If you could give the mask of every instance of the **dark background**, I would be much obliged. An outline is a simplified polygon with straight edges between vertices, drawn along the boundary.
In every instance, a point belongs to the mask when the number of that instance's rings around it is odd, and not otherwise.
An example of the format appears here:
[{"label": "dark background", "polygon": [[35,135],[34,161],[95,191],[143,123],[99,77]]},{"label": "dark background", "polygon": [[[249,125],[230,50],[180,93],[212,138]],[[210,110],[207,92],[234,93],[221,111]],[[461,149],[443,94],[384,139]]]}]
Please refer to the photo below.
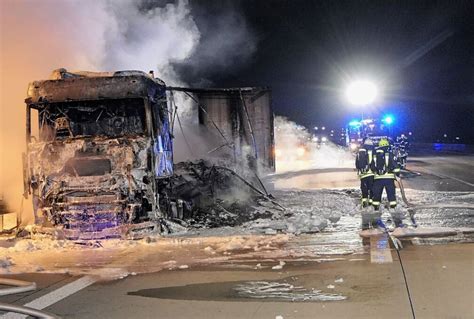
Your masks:
[{"label": "dark background", "polygon": [[212,28],[213,18],[230,9],[242,16],[252,35],[247,45],[255,45],[255,49],[244,62],[228,60],[228,68],[199,68],[198,64],[191,61],[174,66],[189,84],[202,86],[203,78],[209,80],[208,84],[222,87],[243,86],[270,86],[273,90],[273,104],[275,113],[289,118],[310,128],[316,125],[339,129],[352,119],[360,118],[361,109],[349,105],[343,98],[343,92],[348,81],[366,75],[383,88],[383,99],[370,110],[364,110],[365,114],[392,114],[395,118],[395,125],[401,131],[412,131],[417,141],[435,141],[447,133],[449,141],[458,135],[461,142],[474,143],[474,1],[250,1],[191,1],[194,17],[199,28]]}]

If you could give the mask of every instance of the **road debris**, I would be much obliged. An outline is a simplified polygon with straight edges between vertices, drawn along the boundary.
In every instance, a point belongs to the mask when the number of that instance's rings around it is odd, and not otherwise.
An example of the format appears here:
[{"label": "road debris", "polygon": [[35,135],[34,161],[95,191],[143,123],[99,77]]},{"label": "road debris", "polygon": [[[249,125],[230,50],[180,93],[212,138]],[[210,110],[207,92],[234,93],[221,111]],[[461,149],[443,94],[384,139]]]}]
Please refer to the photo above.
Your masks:
[{"label": "road debris", "polygon": [[279,264],[272,267],[273,270],[281,270],[284,266],[286,263],[284,261],[280,261]]},{"label": "road debris", "polygon": [[174,173],[166,187],[166,193],[170,200],[179,204],[169,209],[172,213],[171,220],[177,222],[186,227],[197,228],[210,228],[228,226],[232,227],[241,225],[246,222],[256,220],[260,218],[268,218],[273,217],[275,211],[282,211],[281,205],[261,191],[245,178],[228,168],[201,160],[193,162],[182,162],[175,165]]}]

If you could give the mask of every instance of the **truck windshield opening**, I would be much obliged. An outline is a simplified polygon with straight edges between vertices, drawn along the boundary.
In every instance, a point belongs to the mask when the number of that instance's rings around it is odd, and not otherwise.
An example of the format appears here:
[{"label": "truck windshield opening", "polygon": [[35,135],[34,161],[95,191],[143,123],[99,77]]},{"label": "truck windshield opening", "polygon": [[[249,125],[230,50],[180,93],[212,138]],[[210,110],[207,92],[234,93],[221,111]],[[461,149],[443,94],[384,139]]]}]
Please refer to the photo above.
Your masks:
[{"label": "truck windshield opening", "polygon": [[101,100],[89,101],[81,101],[46,104],[40,111],[39,118],[40,136],[41,140],[46,141],[81,136],[100,136],[115,137],[127,135],[140,135],[145,134],[146,130],[145,109],[143,99],[134,99]]}]

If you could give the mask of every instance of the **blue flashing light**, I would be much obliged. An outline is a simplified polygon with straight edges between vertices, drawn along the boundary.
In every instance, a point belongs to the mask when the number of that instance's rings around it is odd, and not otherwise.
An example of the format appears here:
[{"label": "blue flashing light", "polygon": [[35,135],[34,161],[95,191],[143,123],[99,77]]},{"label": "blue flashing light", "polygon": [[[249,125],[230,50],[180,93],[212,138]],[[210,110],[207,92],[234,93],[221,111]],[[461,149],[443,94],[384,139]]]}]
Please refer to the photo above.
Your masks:
[{"label": "blue flashing light", "polygon": [[394,121],[393,117],[391,116],[385,116],[382,121],[386,124],[389,125],[393,123]]},{"label": "blue flashing light", "polygon": [[354,120],[350,122],[349,125],[350,126],[354,126],[352,127],[356,126],[359,126],[360,124],[360,122],[356,120]]}]

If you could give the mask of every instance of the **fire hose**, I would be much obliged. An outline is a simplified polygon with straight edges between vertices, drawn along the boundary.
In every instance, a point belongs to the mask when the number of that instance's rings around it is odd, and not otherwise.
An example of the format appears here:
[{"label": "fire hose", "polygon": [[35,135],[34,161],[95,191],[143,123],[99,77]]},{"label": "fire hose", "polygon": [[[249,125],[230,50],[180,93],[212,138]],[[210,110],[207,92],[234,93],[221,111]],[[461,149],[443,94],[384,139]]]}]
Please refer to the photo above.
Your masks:
[{"label": "fire hose", "polygon": [[[399,186],[403,202],[407,205],[410,218],[413,225],[416,227],[418,226],[414,217],[416,210],[432,208],[458,209],[474,209],[473,205],[448,204],[436,205],[437,204],[429,205],[416,205],[408,201],[402,180],[402,177],[396,179],[397,183]],[[410,171],[408,172],[414,173],[418,175],[422,175],[419,173]]]},{"label": "fire hose", "polygon": [[412,316],[413,319],[416,319],[413,300],[411,294],[408,283],[405,270],[400,252],[400,249],[403,248],[400,241],[391,234],[390,233],[385,225],[380,220],[379,225],[384,231],[393,244],[398,257],[399,262],[401,269],[409,302]]},{"label": "fire hose", "polygon": [[[36,309],[28,307],[11,304],[0,302],[0,311],[11,312],[24,315],[31,316],[36,318],[45,319],[60,319],[60,317],[50,313]],[[36,283],[13,279],[5,278],[0,278],[0,285],[14,286],[12,287],[0,289],[0,296],[2,296],[26,292],[36,290]],[[3,315],[2,318],[6,317],[7,319],[8,315]]]},{"label": "fire hose", "polygon": [[3,296],[13,294],[21,293],[31,291],[36,289],[36,283],[13,279],[5,278],[0,278],[0,285],[3,285],[12,286],[14,287],[0,289],[0,296]]},{"label": "fire hose", "polygon": [[27,307],[10,304],[0,302],[0,311],[5,311],[12,312],[25,315],[35,317],[33,318],[48,319],[57,319],[61,318],[57,316],[56,315],[39,310]]},{"label": "fire hose", "polygon": [[414,217],[415,213],[414,205],[409,202],[406,196],[405,190],[402,182],[402,178],[400,177],[401,178],[396,178],[396,180],[399,186],[402,197],[402,199],[404,202],[408,207],[408,212],[410,217],[411,223],[412,221],[413,226],[417,227],[417,225],[416,221]]}]

